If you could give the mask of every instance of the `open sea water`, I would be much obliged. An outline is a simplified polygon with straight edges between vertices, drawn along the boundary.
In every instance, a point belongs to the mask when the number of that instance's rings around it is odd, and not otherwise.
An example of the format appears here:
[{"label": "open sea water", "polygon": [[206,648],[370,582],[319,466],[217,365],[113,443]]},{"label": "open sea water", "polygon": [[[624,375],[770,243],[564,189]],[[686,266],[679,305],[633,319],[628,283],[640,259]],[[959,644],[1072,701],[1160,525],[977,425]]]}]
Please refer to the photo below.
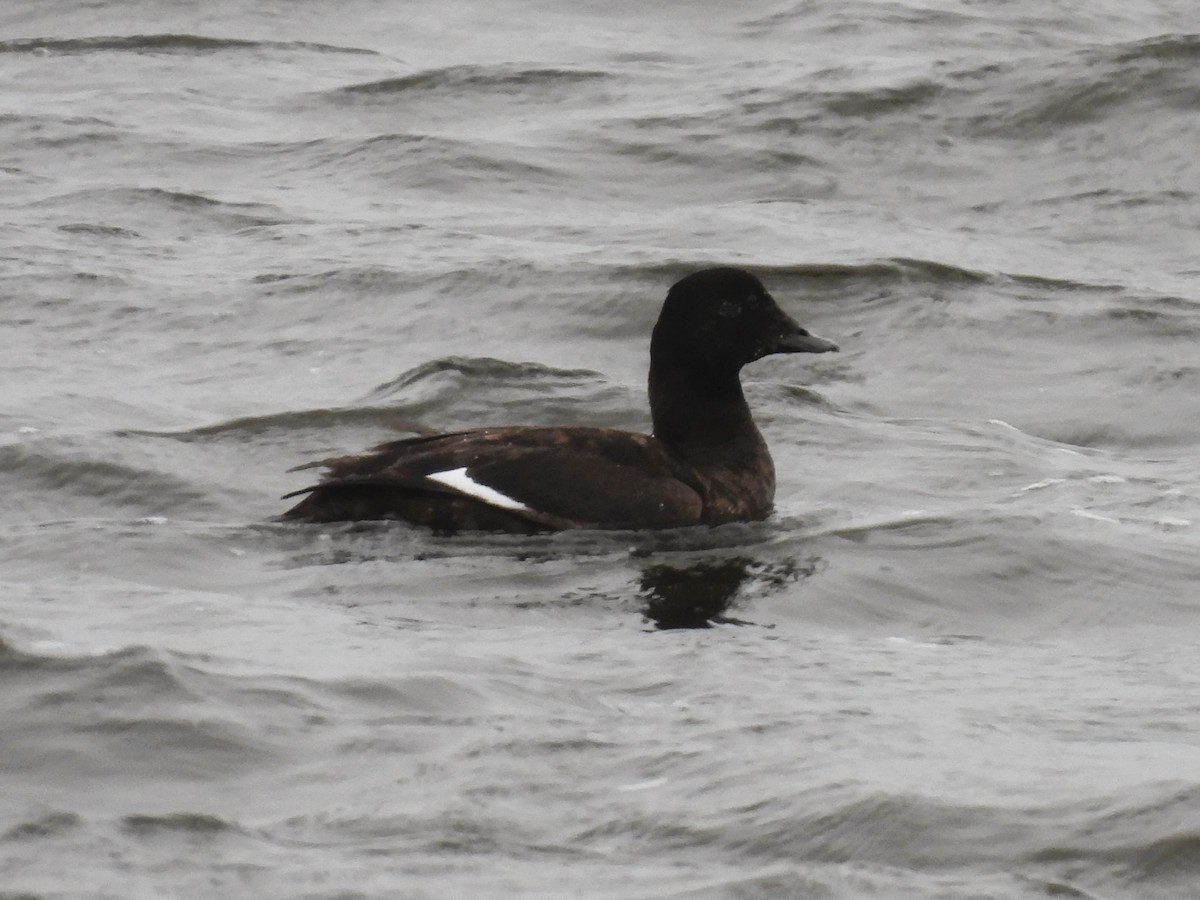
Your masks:
[{"label": "open sea water", "polygon": [[[1185,900],[1200,897],[1200,15],[1195,0],[775,0],[678,2],[45,0],[0,6],[0,898],[787,898]],[[802,323],[842,344],[839,356],[770,358],[746,369],[747,390],[780,472],[776,514],[765,523],[673,532],[439,537],[398,524],[316,527],[271,522],[309,477],[288,467],[386,440],[406,421],[442,428],[524,423],[649,427],[644,388],[649,332],[670,283],[711,263],[749,267]]]}]

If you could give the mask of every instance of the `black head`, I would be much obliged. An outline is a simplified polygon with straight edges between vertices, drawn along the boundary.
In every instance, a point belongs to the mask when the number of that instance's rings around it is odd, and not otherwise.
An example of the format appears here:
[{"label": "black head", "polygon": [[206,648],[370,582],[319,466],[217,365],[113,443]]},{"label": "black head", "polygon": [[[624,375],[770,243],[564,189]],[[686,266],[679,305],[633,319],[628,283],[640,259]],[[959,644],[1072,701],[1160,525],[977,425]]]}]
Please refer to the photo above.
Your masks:
[{"label": "black head", "polygon": [[837,344],[811,334],[784,312],[754,275],[734,267],[718,267],[692,273],[674,284],[669,292],[652,335],[651,363],[716,370],[737,370],[749,362],[777,353],[838,351]]}]

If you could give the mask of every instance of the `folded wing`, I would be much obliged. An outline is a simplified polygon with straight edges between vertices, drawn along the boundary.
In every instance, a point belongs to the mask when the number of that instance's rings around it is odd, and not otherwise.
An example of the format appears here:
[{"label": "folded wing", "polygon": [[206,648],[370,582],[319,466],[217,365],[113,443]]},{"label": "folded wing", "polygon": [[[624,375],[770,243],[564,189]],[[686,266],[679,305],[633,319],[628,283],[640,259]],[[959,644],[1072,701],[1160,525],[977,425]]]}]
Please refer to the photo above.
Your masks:
[{"label": "folded wing", "polygon": [[681,478],[676,466],[649,436],[606,429],[503,428],[408,439],[382,445],[369,454],[325,460],[326,474],[320,484],[291,494],[309,494],[284,517],[325,521],[355,518],[398,518],[438,527],[441,520],[475,522],[483,529],[519,520],[534,530],[541,528],[580,528],[669,527],[699,523],[703,507],[700,495]]}]

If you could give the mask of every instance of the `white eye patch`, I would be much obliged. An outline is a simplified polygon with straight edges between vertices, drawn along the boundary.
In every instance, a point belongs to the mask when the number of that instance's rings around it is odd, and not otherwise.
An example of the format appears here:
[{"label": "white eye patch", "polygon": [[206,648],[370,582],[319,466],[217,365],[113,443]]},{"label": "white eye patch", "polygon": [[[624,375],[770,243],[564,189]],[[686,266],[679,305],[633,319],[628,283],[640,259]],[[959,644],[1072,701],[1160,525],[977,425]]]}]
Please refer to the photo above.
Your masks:
[{"label": "white eye patch", "polygon": [[425,476],[429,480],[437,482],[452,488],[462,494],[499,508],[517,510],[529,510],[528,506],[486,485],[478,483],[468,476],[466,466],[456,469],[430,473]]}]

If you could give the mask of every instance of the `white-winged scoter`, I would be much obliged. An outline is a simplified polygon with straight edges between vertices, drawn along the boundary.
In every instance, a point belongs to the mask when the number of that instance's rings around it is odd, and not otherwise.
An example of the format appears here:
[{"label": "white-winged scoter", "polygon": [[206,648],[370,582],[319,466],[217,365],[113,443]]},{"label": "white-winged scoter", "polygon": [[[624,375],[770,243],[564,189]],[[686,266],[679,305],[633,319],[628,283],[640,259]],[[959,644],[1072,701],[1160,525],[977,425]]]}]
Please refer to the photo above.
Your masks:
[{"label": "white-winged scoter", "polygon": [[671,287],[653,331],[650,350],[649,394],[653,435],[596,427],[513,426],[420,436],[384,443],[366,454],[329,459],[309,465],[328,469],[320,483],[286,496],[308,495],[280,518],[316,522],[397,519],[443,531],[482,530],[523,533],[564,529],[652,529],[764,519],[770,512],[775,490],[775,469],[764,439],[753,422],[738,376],[744,364],[777,353],[837,351],[837,344],[809,333],[779,308],[757,277],[741,269],[720,266],[689,274]]}]

